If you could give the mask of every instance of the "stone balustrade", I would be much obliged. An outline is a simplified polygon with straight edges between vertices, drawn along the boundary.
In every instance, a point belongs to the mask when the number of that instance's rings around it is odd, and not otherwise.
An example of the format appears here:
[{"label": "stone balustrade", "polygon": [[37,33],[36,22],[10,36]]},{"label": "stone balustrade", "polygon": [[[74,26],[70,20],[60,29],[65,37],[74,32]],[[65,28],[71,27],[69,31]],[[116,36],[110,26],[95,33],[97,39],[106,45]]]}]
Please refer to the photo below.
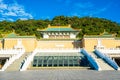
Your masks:
[{"label": "stone balustrade", "polygon": [[80,52],[81,49],[79,48],[44,48],[42,49],[36,49],[37,52],[60,52],[58,53],[67,52]]},{"label": "stone balustrade", "polygon": [[120,48],[107,48],[103,49],[98,49],[99,51],[105,54],[120,54]]},{"label": "stone balustrade", "polygon": [[[20,58],[25,52],[25,50],[24,49],[18,50],[14,49],[16,50],[12,49],[14,50],[10,49],[11,50],[7,49],[9,50],[5,49],[7,50],[0,50],[0,52],[3,52],[1,53],[0,54],[10,54],[10,53],[12,54],[16,54],[12,56],[8,59],[6,61],[4,65],[0,71],[5,71],[5,68],[6,70],[8,66],[12,64],[15,60]],[[12,53],[10,52],[14,52]],[[7,53],[5,53],[5,52],[6,52]]]},{"label": "stone balustrade", "polygon": [[17,54],[23,50],[24,49],[0,49],[0,54]]},{"label": "stone balustrade", "polygon": [[20,71],[24,71],[28,69],[27,68],[33,59],[36,54],[37,54],[37,50],[35,49],[32,53],[25,58],[24,61],[23,65],[21,67]]}]

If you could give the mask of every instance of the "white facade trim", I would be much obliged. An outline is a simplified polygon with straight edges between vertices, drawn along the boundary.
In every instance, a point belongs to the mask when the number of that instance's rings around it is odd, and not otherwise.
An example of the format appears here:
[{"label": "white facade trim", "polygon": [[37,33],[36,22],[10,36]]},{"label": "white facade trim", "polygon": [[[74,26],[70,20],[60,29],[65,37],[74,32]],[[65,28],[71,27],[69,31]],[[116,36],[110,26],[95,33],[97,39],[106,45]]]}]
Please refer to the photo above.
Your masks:
[{"label": "white facade trim", "polygon": [[43,33],[43,38],[48,39],[49,37],[50,36],[46,33]]}]

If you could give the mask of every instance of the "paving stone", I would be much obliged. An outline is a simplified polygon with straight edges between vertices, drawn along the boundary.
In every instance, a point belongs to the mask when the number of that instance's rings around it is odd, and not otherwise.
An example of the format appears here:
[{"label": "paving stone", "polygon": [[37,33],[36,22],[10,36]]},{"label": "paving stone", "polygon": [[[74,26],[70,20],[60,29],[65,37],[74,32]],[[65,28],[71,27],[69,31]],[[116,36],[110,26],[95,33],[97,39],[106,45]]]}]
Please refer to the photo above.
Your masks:
[{"label": "paving stone", "polygon": [[45,69],[43,70],[30,70],[22,72],[16,71],[17,72],[13,71],[15,72],[10,72],[4,71],[6,72],[0,72],[0,80],[120,80],[120,71],[103,71],[87,70],[71,69]]}]

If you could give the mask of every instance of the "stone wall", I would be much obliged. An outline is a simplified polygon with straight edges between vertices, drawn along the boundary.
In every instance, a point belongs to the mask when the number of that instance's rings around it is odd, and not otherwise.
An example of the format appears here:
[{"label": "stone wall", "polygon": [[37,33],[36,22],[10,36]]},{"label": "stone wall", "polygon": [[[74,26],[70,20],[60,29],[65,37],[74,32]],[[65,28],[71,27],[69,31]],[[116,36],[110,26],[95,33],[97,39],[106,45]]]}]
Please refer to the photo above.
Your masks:
[{"label": "stone wall", "polygon": [[35,49],[37,44],[36,45],[37,41],[35,38],[6,38],[4,41],[4,49],[13,49],[15,45],[16,46],[17,45],[17,41],[20,40],[22,41],[22,45],[23,45],[26,51],[26,52],[30,52],[34,50]]},{"label": "stone wall", "polygon": [[98,43],[98,39],[99,40],[101,41],[101,45],[102,45],[106,48],[120,48],[120,40],[117,40],[113,38],[85,38],[82,40],[83,46],[87,51],[93,51],[95,47]]},{"label": "stone wall", "polygon": [[74,42],[74,40],[68,41],[70,40],[66,41],[68,40],[63,41],[65,40],[61,41],[51,40],[53,41],[38,41],[37,44],[37,48],[76,48],[80,47],[80,42]]},{"label": "stone wall", "polygon": [[4,48],[3,47],[3,40],[0,40],[0,49]]},{"label": "stone wall", "polygon": [[[99,40],[101,41],[101,45],[102,45],[106,48],[120,48],[120,40],[117,40],[113,38],[85,38],[81,40],[83,41],[68,40],[36,40],[36,38],[7,38],[4,40],[4,49],[9,49],[14,48],[15,45],[17,45],[17,41],[20,39],[22,40],[22,43],[24,47],[26,50],[26,52],[30,52],[34,50],[36,48],[80,48],[78,47],[83,48],[83,47],[88,51],[93,51],[95,47],[96,45],[97,47],[98,41]],[[1,39],[0,48],[2,48],[3,44]]]}]

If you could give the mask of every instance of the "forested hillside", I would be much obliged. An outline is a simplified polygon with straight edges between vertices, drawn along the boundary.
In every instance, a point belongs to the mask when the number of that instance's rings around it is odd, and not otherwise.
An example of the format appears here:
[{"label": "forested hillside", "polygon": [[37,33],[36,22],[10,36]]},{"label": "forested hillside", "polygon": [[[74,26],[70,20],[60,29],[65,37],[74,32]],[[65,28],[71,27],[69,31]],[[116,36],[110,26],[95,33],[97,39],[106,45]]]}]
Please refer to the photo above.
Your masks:
[{"label": "forested hillside", "polygon": [[101,18],[88,17],[84,17],[80,18],[75,16],[75,17],[59,16],[54,17],[52,20],[45,19],[47,20],[33,20],[35,19],[29,20],[18,20],[14,22],[4,21],[0,22],[0,37],[4,37],[5,34],[10,34],[8,33],[14,32],[18,34],[23,36],[24,35],[34,35],[39,38],[40,34],[37,31],[37,29],[43,29],[47,27],[48,25],[49,24],[54,25],[58,25],[58,26],[62,25],[66,25],[71,24],[72,27],[76,29],[81,29],[80,34],[78,34],[78,37],[82,37],[84,35],[94,35],[98,34],[97,35],[104,32],[105,31],[110,33],[114,33],[117,34],[117,37],[120,37],[120,24],[119,24],[115,22],[113,22],[109,20]]}]

